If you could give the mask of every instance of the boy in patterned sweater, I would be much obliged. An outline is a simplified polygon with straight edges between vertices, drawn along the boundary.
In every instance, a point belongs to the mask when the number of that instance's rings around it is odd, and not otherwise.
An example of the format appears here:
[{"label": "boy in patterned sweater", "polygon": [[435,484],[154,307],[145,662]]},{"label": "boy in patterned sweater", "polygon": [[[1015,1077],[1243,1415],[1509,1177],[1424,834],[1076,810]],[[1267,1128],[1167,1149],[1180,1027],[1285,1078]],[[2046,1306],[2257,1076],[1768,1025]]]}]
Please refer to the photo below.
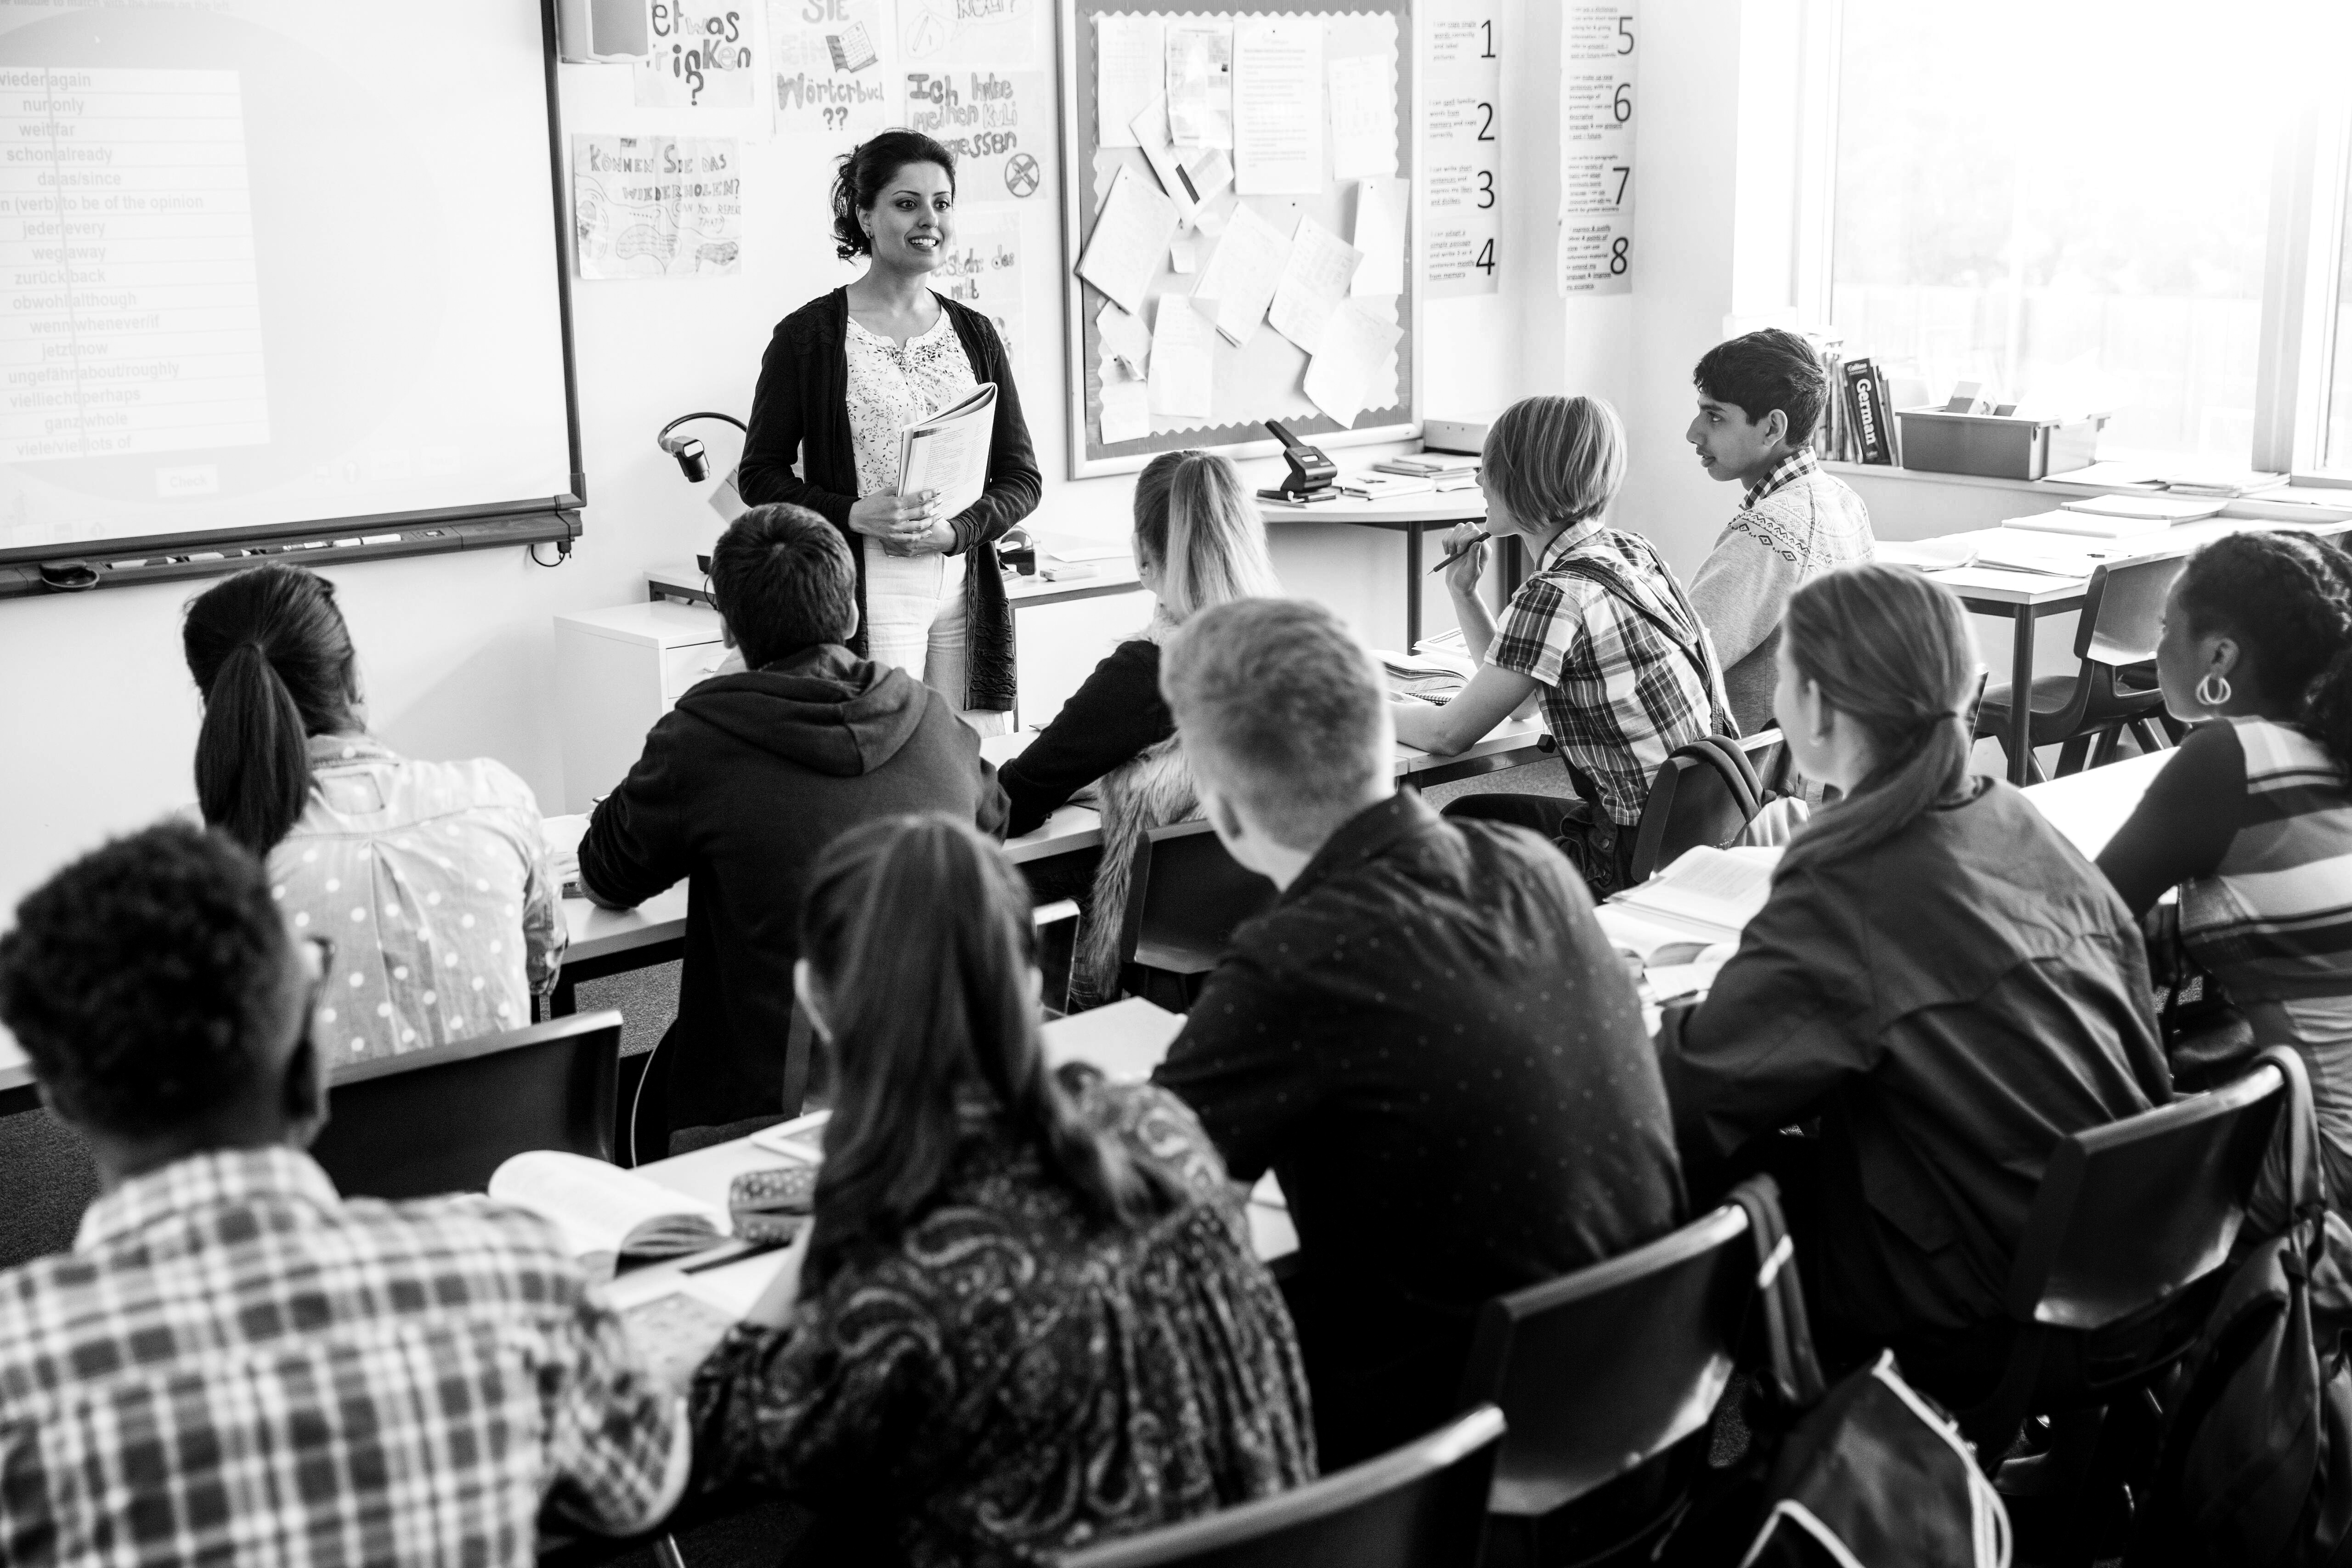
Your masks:
[{"label": "boy in patterned sweater", "polygon": [[1796,588],[1813,576],[1874,558],[1874,544],[1864,504],[1848,486],[1822,469],[1810,445],[1827,408],[1829,381],[1821,360],[1806,340],[1786,330],[1764,329],[1719,343],[1700,359],[1694,373],[1699,412],[1685,434],[1710,478],[1744,485],[1740,510],[1724,531],[1691,584],[1690,595],[1722,661],[1729,705],[1744,734],[1770,728],[1776,676],[1774,658],[1786,605]]}]

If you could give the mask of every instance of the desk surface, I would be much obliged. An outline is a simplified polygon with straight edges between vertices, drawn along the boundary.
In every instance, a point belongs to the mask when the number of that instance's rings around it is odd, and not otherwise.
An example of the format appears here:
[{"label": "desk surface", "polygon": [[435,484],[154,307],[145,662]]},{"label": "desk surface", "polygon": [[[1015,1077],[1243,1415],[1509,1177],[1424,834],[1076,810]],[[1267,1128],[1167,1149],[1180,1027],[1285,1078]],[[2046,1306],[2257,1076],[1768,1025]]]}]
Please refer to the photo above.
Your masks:
[{"label": "desk surface", "polygon": [[2024,788],[2022,793],[2085,858],[2095,858],[2135,809],[2153,780],[2175,753],[2168,750],[2126,759]]},{"label": "desk surface", "polygon": [[[2084,595],[2089,578],[2055,575],[2001,568],[1971,565],[1927,574],[1974,607],[1991,605],[2054,610],[2073,607]],[[2081,544],[2111,550],[2117,562],[2153,553],[2188,551],[2236,532],[2257,530],[2300,531],[2332,537],[2352,530],[2352,522],[2338,521],[2301,521],[2273,517],[2223,517],[2179,525],[2156,532],[2110,541],[2082,538]],[[1997,529],[1965,531],[1915,542],[1977,542],[2011,531]]]},{"label": "desk surface", "polygon": [[1484,493],[1475,486],[1445,492],[1423,492],[1370,500],[1343,497],[1332,501],[1298,505],[1258,500],[1262,518],[1268,524],[1318,521],[1402,530],[1415,524],[1444,523],[1483,520],[1486,514]]}]

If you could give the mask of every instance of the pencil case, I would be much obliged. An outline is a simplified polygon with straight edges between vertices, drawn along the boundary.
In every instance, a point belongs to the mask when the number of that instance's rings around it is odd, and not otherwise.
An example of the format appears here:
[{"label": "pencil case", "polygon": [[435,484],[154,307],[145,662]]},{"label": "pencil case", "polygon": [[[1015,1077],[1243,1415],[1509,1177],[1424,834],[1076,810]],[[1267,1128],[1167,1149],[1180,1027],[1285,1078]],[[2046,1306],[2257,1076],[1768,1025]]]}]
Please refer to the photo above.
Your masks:
[{"label": "pencil case", "polygon": [[818,1166],[796,1163],[783,1167],[746,1173],[736,1177],[730,1185],[728,1206],[735,1235],[740,1240],[760,1245],[780,1245],[791,1241],[811,1215]]}]

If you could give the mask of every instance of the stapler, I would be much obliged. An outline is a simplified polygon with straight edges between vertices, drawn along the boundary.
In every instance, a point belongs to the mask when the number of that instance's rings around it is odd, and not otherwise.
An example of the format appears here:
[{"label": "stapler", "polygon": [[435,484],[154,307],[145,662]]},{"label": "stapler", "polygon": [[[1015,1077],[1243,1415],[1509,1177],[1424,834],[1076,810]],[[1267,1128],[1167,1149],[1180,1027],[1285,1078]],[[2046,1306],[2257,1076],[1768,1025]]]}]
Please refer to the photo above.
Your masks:
[{"label": "stapler", "polygon": [[1282,444],[1289,472],[1279,488],[1259,489],[1260,498],[1297,504],[1307,504],[1340,499],[1334,484],[1338,471],[1336,464],[1319,448],[1303,443],[1279,421],[1268,420],[1265,424]]}]

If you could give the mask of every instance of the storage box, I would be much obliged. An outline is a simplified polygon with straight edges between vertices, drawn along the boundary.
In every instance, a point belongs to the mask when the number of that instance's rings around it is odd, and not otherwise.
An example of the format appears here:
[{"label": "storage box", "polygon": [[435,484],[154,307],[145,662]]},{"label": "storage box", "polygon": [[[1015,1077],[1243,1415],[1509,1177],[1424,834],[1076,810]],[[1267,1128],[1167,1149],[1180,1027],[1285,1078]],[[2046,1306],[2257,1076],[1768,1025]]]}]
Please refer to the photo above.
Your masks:
[{"label": "storage box", "polygon": [[1934,407],[1899,409],[1901,465],[1909,469],[2028,480],[2087,466],[2096,460],[2097,436],[2107,416],[2097,415],[2069,422],[2010,416],[1956,414]]},{"label": "storage box", "polygon": [[714,673],[726,656],[720,616],[709,605],[660,600],[556,616],[557,699],[565,776],[565,812],[584,815],[625,777],[643,751],[646,733],[688,689]]}]

